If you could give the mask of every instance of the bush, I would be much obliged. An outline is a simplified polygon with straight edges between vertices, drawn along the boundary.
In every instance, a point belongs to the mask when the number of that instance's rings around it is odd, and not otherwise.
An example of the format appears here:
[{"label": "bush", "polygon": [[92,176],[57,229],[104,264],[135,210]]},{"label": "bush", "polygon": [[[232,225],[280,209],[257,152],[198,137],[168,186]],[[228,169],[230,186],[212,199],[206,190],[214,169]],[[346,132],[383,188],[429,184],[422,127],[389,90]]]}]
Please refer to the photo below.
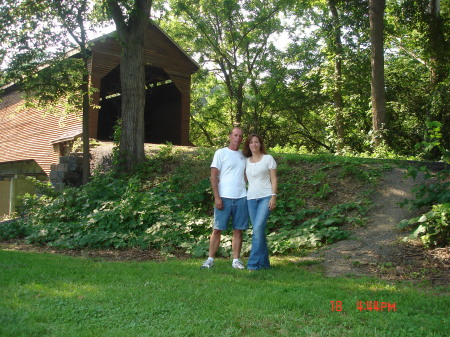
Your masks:
[{"label": "bush", "polygon": [[433,206],[431,211],[424,214],[419,217],[408,220],[404,220],[400,225],[402,227],[417,225],[419,225],[412,234],[411,237],[421,239],[425,247],[430,248],[447,246],[450,242],[450,228],[449,224],[450,218],[450,203],[446,203],[444,204],[438,204]]},{"label": "bush", "polygon": [[[37,196],[24,198],[16,233],[8,231],[8,237],[21,236],[31,243],[71,249],[87,248],[151,248],[166,252],[181,250],[195,256],[207,255],[212,221],[214,201],[209,179],[209,169],[214,149],[200,149],[196,151],[182,152],[170,145],[164,145],[160,151],[152,155],[133,175],[125,175],[115,171],[97,172],[88,184],[75,188],[68,188],[58,193],[45,184]],[[352,200],[347,199],[348,184],[371,183],[379,174],[379,169],[369,168],[364,161],[357,159],[348,160],[332,156],[309,156],[290,154],[277,157],[279,182],[279,197],[277,207],[270,217],[268,225],[268,241],[272,253],[280,254],[296,252],[305,247],[315,247],[342,239],[348,235],[343,226],[361,225],[364,221],[362,217],[367,209],[367,203],[356,194]],[[231,249],[231,236],[225,231],[218,255],[228,256]],[[251,240],[251,230],[245,234],[244,254],[249,252]]]},{"label": "bush", "polygon": [[[414,190],[415,196],[415,200],[406,200],[402,205],[410,204],[413,209],[420,209],[425,207],[431,210],[415,218],[403,220],[399,225],[400,228],[413,228],[413,232],[410,237],[413,238],[420,238],[426,248],[442,247],[448,245],[450,240],[449,218],[450,208],[450,171],[444,170],[437,173],[433,173],[423,167],[419,170],[424,172],[426,177],[431,178],[431,183],[422,184]],[[415,178],[418,174],[418,170],[410,168],[407,173]]]},{"label": "bush", "polygon": [[[31,232],[26,239],[31,243],[48,244],[56,247],[67,248],[89,247],[94,248],[106,247],[119,248],[133,247],[146,248],[150,247],[160,249],[164,246],[175,248],[180,247],[181,243],[194,241],[194,234],[203,233],[191,218],[202,199],[189,200],[189,194],[183,194],[178,184],[184,184],[175,176],[163,182],[141,180],[142,171],[128,178],[113,172],[99,175],[90,182],[80,188],[68,188],[60,195],[54,198],[41,197],[36,200],[30,199],[27,203],[34,208],[25,210],[29,216],[20,221],[23,226],[28,226]],[[203,181],[191,183],[191,193],[198,195],[209,195]],[[201,223],[203,221],[200,216],[196,221]],[[43,207],[35,207],[38,203]]]},{"label": "bush", "polygon": [[0,240],[20,239],[24,238],[30,234],[29,227],[15,220],[9,220],[1,222],[0,223]]}]

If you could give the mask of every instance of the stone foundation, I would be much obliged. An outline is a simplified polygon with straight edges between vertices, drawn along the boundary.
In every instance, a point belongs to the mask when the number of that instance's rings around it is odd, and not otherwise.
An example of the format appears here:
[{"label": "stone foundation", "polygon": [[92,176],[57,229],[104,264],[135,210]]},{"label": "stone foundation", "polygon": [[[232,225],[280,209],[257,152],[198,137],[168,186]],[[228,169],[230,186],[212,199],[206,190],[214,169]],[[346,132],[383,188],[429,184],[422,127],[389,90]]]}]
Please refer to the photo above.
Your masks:
[{"label": "stone foundation", "polygon": [[61,156],[59,160],[59,164],[52,166],[50,174],[50,181],[55,188],[56,189],[61,189],[67,186],[80,186],[82,183],[82,157],[74,156]]}]

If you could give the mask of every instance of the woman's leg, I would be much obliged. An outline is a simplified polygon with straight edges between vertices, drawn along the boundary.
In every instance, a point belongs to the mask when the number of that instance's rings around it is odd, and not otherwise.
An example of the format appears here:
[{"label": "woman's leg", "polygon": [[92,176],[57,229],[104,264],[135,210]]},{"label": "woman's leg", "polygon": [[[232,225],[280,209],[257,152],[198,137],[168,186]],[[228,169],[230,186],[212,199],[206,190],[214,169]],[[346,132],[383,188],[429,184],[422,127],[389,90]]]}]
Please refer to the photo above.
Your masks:
[{"label": "woman's leg", "polygon": [[270,199],[270,196],[265,198],[248,200],[249,213],[253,228],[251,253],[247,264],[249,269],[254,269],[269,268],[270,264],[268,254],[268,250],[265,232],[267,221],[270,211],[268,207]]}]

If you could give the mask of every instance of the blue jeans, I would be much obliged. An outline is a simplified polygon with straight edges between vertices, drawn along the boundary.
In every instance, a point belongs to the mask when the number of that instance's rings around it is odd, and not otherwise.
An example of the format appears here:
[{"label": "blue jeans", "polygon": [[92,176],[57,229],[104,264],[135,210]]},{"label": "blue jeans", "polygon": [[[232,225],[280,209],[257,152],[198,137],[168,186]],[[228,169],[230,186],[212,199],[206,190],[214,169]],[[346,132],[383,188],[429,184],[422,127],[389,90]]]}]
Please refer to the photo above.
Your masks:
[{"label": "blue jeans", "polygon": [[226,198],[222,198],[223,205],[223,209],[220,210],[214,207],[214,224],[213,228],[221,231],[227,230],[230,219],[232,219],[232,226],[234,230],[244,230],[248,229],[248,217],[247,201],[246,197],[236,199]]},{"label": "blue jeans", "polygon": [[265,268],[270,268],[267,243],[266,238],[265,231],[270,211],[268,207],[271,196],[261,198],[247,200],[248,209],[253,229],[251,253],[247,265],[248,269],[255,270]]}]

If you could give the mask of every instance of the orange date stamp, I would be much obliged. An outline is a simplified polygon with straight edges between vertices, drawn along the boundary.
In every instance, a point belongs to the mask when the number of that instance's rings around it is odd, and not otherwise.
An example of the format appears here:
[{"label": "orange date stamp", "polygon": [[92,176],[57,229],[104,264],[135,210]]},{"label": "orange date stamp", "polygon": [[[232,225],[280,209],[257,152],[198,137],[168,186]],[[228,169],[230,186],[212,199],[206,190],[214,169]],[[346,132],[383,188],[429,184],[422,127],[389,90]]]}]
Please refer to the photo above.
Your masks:
[{"label": "orange date stamp", "polygon": [[[356,301],[356,310],[361,312],[366,311],[373,312],[371,311],[380,312],[386,311],[389,312],[397,312],[397,306],[396,302],[390,303],[392,302],[376,301]],[[342,301],[330,301],[331,307],[331,311],[339,312],[344,310],[344,305]]]}]

